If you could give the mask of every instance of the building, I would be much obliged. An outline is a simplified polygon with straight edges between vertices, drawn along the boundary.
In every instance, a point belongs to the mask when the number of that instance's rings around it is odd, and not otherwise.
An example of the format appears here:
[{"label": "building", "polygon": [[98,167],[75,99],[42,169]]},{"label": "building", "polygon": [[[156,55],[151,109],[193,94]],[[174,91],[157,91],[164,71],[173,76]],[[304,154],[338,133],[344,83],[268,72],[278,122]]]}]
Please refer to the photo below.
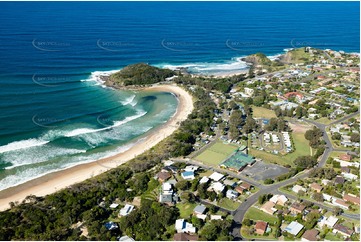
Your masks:
[{"label": "building", "polygon": [[238,151],[238,152],[235,153],[220,165],[220,166],[228,169],[234,171],[238,172],[244,169],[245,167],[250,166],[255,163],[255,158],[247,154]]},{"label": "building", "polygon": [[286,205],[285,204],[288,200],[288,198],[286,196],[282,195],[274,195],[269,201],[273,202],[274,204],[278,204],[282,206]]},{"label": "building", "polygon": [[255,227],[256,232],[255,230],[255,232],[260,235],[262,235],[267,231],[268,223],[263,221],[257,221]]},{"label": "building", "polygon": [[243,182],[238,186],[248,191],[251,189],[252,185],[246,182]]},{"label": "building", "polygon": [[188,167],[187,165],[184,169],[184,171],[189,171],[194,172],[198,170],[200,168],[198,166],[190,165]]},{"label": "building", "polygon": [[262,206],[260,209],[262,211],[268,214],[273,215],[277,210],[278,209],[274,208],[275,204],[273,202],[269,201],[267,202],[263,205]]},{"label": "building", "polygon": [[352,194],[345,194],[343,197],[343,199],[344,201],[359,205],[360,205],[360,197],[358,197]]},{"label": "building", "polygon": [[126,216],[132,212],[134,208],[134,206],[129,204],[126,204],[119,212],[119,216]]},{"label": "building", "polygon": [[339,176],[338,175],[335,179],[334,183],[337,185],[340,184],[344,184],[345,183],[345,179],[343,177]]},{"label": "building", "polygon": [[303,191],[306,192],[306,189],[299,185],[294,185],[292,189],[292,191],[298,194],[299,191]]},{"label": "building", "polygon": [[203,176],[199,182],[200,184],[207,183],[209,180],[209,178],[205,176],[204,177]]},{"label": "building", "polygon": [[211,190],[215,191],[218,194],[223,192],[225,188],[225,187],[222,183],[218,182],[213,182],[215,183],[212,183],[208,189]]},{"label": "building", "polygon": [[159,198],[159,202],[161,203],[165,203],[171,205],[177,202],[178,198],[177,194],[174,191],[172,186],[173,185],[168,182],[164,183],[163,183],[161,192],[160,193]]},{"label": "building", "polygon": [[179,219],[177,220],[176,220],[175,224],[175,228],[178,233],[194,233],[196,232],[196,228],[190,223],[187,222],[183,219]]},{"label": "building", "polygon": [[339,157],[339,159],[346,161],[351,161],[352,160],[352,156],[348,154],[341,154]]},{"label": "building", "polygon": [[316,241],[318,240],[317,236],[319,233],[319,231],[315,229],[310,229],[312,230],[306,230],[305,232],[302,236],[301,241]]},{"label": "building", "polygon": [[302,212],[304,211],[305,207],[305,206],[299,203],[296,202],[292,204],[290,208],[290,212],[293,214],[303,213]]},{"label": "building", "polygon": [[193,213],[196,214],[204,214],[207,208],[202,204],[200,205],[198,205],[194,208]]},{"label": "building", "polygon": [[160,182],[164,182],[170,178],[171,176],[170,172],[169,172],[162,171],[158,172],[156,176],[157,176],[157,177]]},{"label": "building", "polygon": [[341,224],[336,224],[333,229],[333,233],[339,233],[345,237],[346,237],[346,238],[351,236],[354,232],[353,230]]},{"label": "building", "polygon": [[339,219],[333,216],[329,216],[331,217],[326,218],[328,217],[322,217],[322,218],[319,223],[318,222],[319,227],[327,226],[329,228],[333,228],[336,223],[337,223]]},{"label": "building", "polygon": [[295,236],[297,236],[303,228],[304,226],[301,224],[295,221],[293,221],[283,230]]},{"label": "building", "polygon": [[237,198],[239,195],[239,193],[233,190],[229,189],[228,191],[227,189],[226,196],[226,197],[233,200]]},{"label": "building", "polygon": [[198,235],[192,235],[185,233],[176,233],[173,238],[174,241],[198,241],[199,238]]},{"label": "building", "polygon": [[123,236],[119,238],[118,241],[136,241],[134,239],[128,236]]},{"label": "building", "polygon": [[310,186],[311,189],[319,193],[322,191],[323,187],[316,183],[312,183]]},{"label": "building", "polygon": [[254,90],[250,88],[246,88],[248,87],[244,88],[244,93],[249,96],[251,96],[249,97],[253,96],[254,92]]},{"label": "building", "polygon": [[220,215],[211,215],[210,218],[212,220],[222,220],[222,216]]},{"label": "building", "polygon": [[220,173],[216,172],[213,173],[208,177],[214,181],[218,182],[219,181],[224,177],[224,175]]},{"label": "building", "polygon": [[113,222],[108,222],[103,225],[105,226],[107,230],[114,230],[118,228],[118,227],[117,223]]},{"label": "building", "polygon": [[338,199],[337,198],[332,200],[332,204],[341,208],[347,210],[349,206],[344,200]]},{"label": "building", "polygon": [[229,186],[233,188],[238,184],[236,182],[232,180],[227,179],[222,182],[227,186]]},{"label": "building", "polygon": [[195,179],[195,175],[193,171],[184,171],[186,172],[182,172],[181,175],[183,179],[187,180],[191,180]]}]

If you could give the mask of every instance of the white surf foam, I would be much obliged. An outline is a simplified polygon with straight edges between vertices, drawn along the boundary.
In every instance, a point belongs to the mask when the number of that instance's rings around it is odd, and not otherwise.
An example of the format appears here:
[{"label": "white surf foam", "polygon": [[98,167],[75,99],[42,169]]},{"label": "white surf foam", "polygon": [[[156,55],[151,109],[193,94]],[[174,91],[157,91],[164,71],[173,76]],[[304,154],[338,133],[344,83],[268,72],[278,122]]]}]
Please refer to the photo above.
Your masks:
[{"label": "white surf foam", "polygon": [[99,86],[105,87],[104,82],[101,78],[103,76],[110,76],[110,75],[115,73],[119,71],[119,68],[118,70],[102,71],[97,71],[91,72],[90,76],[86,79],[80,80],[83,82],[92,82],[96,85],[101,85]]},{"label": "white surf foam", "polygon": [[48,141],[42,140],[32,138],[34,139],[29,139],[25,140],[17,141],[12,142],[6,145],[0,146],[0,153],[3,153],[16,150],[29,148],[32,147],[37,146],[41,146],[46,144],[50,142]]},{"label": "white surf foam", "polygon": [[229,61],[223,62],[201,62],[189,63],[178,65],[176,65],[165,63],[157,65],[159,67],[174,70],[181,68],[187,68],[187,69],[190,73],[197,74],[203,74],[207,75],[218,74],[224,74],[232,72],[243,71],[247,69],[248,65],[243,61],[242,60],[243,57],[235,57],[237,58],[233,58]]},{"label": "white surf foam", "polygon": [[[65,137],[72,137],[81,135],[85,134],[94,133],[102,131],[111,129],[117,127],[139,118],[145,115],[148,112],[143,111],[139,111],[137,114],[126,118],[123,120],[114,122],[113,125],[103,128],[97,129],[85,128],[81,128],[70,131],[64,134]],[[99,121],[100,124],[102,124],[101,122]],[[107,125],[105,125],[103,124],[105,126]]]},{"label": "white surf foam", "polygon": [[136,95],[133,95],[127,98],[123,101],[120,101],[121,104],[125,106],[129,104],[133,106],[132,103],[134,102]]}]

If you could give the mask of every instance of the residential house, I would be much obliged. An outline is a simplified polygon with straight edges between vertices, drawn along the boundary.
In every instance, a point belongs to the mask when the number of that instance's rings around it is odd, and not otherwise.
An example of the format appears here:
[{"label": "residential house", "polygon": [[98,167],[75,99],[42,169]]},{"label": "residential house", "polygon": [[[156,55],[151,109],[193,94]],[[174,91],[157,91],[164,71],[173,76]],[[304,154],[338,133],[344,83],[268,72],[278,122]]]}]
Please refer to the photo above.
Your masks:
[{"label": "residential house", "polygon": [[343,199],[344,201],[359,205],[360,205],[360,197],[355,196],[357,195],[349,194],[344,194]]},{"label": "residential house", "polygon": [[194,172],[198,170],[200,168],[198,166],[190,165],[188,167],[187,165],[184,169],[184,171],[189,171]]},{"label": "residential house", "polygon": [[198,235],[192,235],[185,233],[176,233],[173,238],[174,241],[198,241],[199,238]]},{"label": "residential house", "polygon": [[244,189],[245,190],[249,191],[251,189],[252,185],[246,182],[243,182],[238,186]]},{"label": "residential house", "polygon": [[175,228],[178,233],[195,233],[196,231],[196,227],[195,227],[190,223],[187,222],[183,219],[180,219],[176,220],[175,224]]},{"label": "residential house", "polygon": [[344,200],[338,199],[337,198],[332,200],[332,204],[339,207],[343,209],[346,209],[347,210],[349,206]]},{"label": "residential house", "polygon": [[120,237],[118,240],[119,241],[136,241],[134,239],[130,237],[125,235],[125,236]]},{"label": "residential house", "polygon": [[224,179],[224,175],[220,173],[216,172],[213,173],[208,177],[214,181],[218,182],[218,181],[222,180],[223,177]]},{"label": "residential house", "polygon": [[269,201],[273,202],[274,204],[278,204],[282,206],[286,205],[285,204],[288,200],[288,198],[286,196],[282,195],[274,195]]},{"label": "residential house", "polygon": [[195,215],[200,214],[204,214],[207,208],[202,203],[201,205],[197,205],[194,209],[193,212]]},{"label": "residential house", "polygon": [[232,180],[227,179],[223,181],[223,184],[227,185],[225,186],[229,186],[233,188],[238,184],[236,182]]},{"label": "residential house", "polygon": [[315,229],[310,229],[312,230],[306,230],[305,232],[302,236],[301,241],[316,241],[318,240],[317,236],[319,233],[319,231]]},{"label": "residential house", "polygon": [[340,184],[344,184],[345,183],[345,179],[343,177],[339,176],[338,175],[335,179],[334,183],[337,185]]},{"label": "residential house", "polygon": [[336,223],[337,223],[339,219],[337,217],[331,216],[330,217],[326,218],[328,217],[322,217],[322,218],[318,223],[319,227],[322,228],[323,226],[327,226],[329,228],[333,228]]},{"label": "residential house", "polygon": [[216,192],[218,194],[223,192],[225,188],[224,184],[223,184],[219,182],[213,182],[215,183],[211,183],[210,188],[209,186],[208,190],[212,190]]},{"label": "residential house", "polygon": [[274,208],[275,204],[273,202],[269,201],[268,200],[265,204],[264,203],[260,209],[262,211],[268,214],[273,215],[277,210],[278,209]]},{"label": "residential house", "polygon": [[293,221],[283,230],[295,236],[297,236],[303,228],[304,226],[301,224],[295,221]]},{"label": "residential house", "polygon": [[177,202],[178,198],[177,194],[174,192],[172,184],[171,184],[167,182],[165,183],[163,183],[160,195],[159,196],[159,202],[161,203],[165,203],[171,205]]},{"label": "residential house", "polygon": [[114,230],[118,228],[118,227],[117,223],[113,222],[108,222],[103,225],[105,226],[107,230]]},{"label": "residential house", "polygon": [[207,183],[209,180],[210,179],[206,176],[204,176],[204,178],[203,176],[199,182],[200,184]]},{"label": "residential house", "polygon": [[191,180],[195,179],[195,175],[193,171],[184,171],[186,172],[182,172],[181,175],[183,179],[187,180]]},{"label": "residential house", "polygon": [[290,212],[293,214],[303,213],[302,212],[304,211],[305,207],[305,206],[299,203],[296,202],[292,204],[290,208]]},{"label": "residential house", "polygon": [[292,191],[298,194],[299,191],[303,191],[306,192],[306,189],[299,185],[294,185],[292,189]]},{"label": "residential house", "polygon": [[158,172],[156,176],[160,182],[164,182],[170,178],[171,176],[170,172],[166,171],[161,171],[159,172]]},{"label": "residential house", "polygon": [[352,160],[352,156],[348,154],[341,154],[339,157],[339,159],[346,161],[351,161]]},{"label": "residential house", "polygon": [[323,187],[316,183],[312,183],[310,186],[310,188],[318,193],[320,193],[322,191]]},{"label": "residential house", "polygon": [[119,212],[119,216],[126,216],[132,212],[134,208],[134,206],[129,204],[126,204]]},{"label": "residential house", "polygon": [[356,176],[355,174],[342,172],[341,175],[347,180],[352,180],[350,181],[354,180],[357,180],[358,178],[357,174]]},{"label": "residential house", "polygon": [[227,189],[226,196],[226,197],[233,200],[237,198],[239,195],[239,193],[233,190],[229,189],[228,191]]},{"label": "residential house", "polygon": [[348,237],[349,237],[354,233],[353,229],[351,229],[341,224],[336,224],[333,229],[333,233],[338,233],[342,235],[347,238]]},{"label": "residential house", "polygon": [[210,218],[212,220],[222,220],[222,216],[220,215],[211,215]]},{"label": "residential house", "polygon": [[257,221],[255,227],[256,232],[255,230],[255,232],[260,235],[262,235],[267,231],[268,223],[263,221]]}]

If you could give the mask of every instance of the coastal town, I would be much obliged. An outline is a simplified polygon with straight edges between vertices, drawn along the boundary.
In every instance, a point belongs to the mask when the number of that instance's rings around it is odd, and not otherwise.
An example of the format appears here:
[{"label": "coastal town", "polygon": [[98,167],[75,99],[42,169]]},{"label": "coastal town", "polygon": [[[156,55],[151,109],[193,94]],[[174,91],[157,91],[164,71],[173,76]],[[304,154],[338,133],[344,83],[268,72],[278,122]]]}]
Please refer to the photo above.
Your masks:
[{"label": "coastal town", "polygon": [[[161,84],[177,85],[187,90],[199,105],[210,109],[193,115],[193,121],[184,121],[179,132],[175,132],[175,140],[165,144],[161,143],[163,158],[152,148],[149,154],[153,163],[148,163],[145,158],[133,163],[131,167],[109,173],[108,182],[92,181],[104,189],[93,201],[81,200],[89,209],[81,213],[80,220],[71,219],[72,238],[127,241],[142,240],[164,240],[185,241],[208,240],[289,240],[315,241],[319,240],[338,241],[351,240],[360,241],[360,129],[359,102],[360,78],[359,55],[326,49],[322,50],[309,47],[296,48],[292,49],[272,60],[260,53],[249,56],[243,60],[249,64],[249,72],[222,79],[217,77],[193,75],[182,70],[177,70],[155,86]],[[23,206],[35,206],[43,201],[37,197],[29,197],[20,204],[11,203],[11,211]],[[60,198],[56,195],[50,195],[46,206],[55,208]],[[104,79],[108,86],[116,87],[117,81],[111,76]],[[70,196],[83,190],[80,186],[64,193]],[[0,213],[0,218],[11,218]],[[11,233],[4,228],[0,232]],[[71,218],[71,212],[64,210]],[[0,238],[5,240],[12,236]],[[176,147],[174,152],[170,147]]]}]

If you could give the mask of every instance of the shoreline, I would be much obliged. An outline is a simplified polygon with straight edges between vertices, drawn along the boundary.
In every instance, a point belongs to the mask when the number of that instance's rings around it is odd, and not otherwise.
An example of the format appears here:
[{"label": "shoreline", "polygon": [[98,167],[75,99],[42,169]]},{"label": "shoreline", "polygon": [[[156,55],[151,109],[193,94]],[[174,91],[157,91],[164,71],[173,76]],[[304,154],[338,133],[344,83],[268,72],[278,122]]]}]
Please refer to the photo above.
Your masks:
[{"label": "shoreline", "polygon": [[153,91],[168,92],[174,94],[179,102],[175,113],[167,122],[156,128],[151,130],[148,135],[139,138],[130,149],[110,157],[105,158],[88,163],[77,165],[63,170],[50,173],[40,177],[7,189],[0,191],[0,211],[10,208],[9,203],[17,201],[20,202],[28,195],[44,196],[55,192],[72,185],[78,183],[116,167],[127,162],[137,156],[143,153],[153,147],[178,129],[180,122],[184,121],[193,110],[193,100],[191,95],[182,88],[176,85],[154,85],[150,87],[143,88],[137,90],[148,91]]}]

